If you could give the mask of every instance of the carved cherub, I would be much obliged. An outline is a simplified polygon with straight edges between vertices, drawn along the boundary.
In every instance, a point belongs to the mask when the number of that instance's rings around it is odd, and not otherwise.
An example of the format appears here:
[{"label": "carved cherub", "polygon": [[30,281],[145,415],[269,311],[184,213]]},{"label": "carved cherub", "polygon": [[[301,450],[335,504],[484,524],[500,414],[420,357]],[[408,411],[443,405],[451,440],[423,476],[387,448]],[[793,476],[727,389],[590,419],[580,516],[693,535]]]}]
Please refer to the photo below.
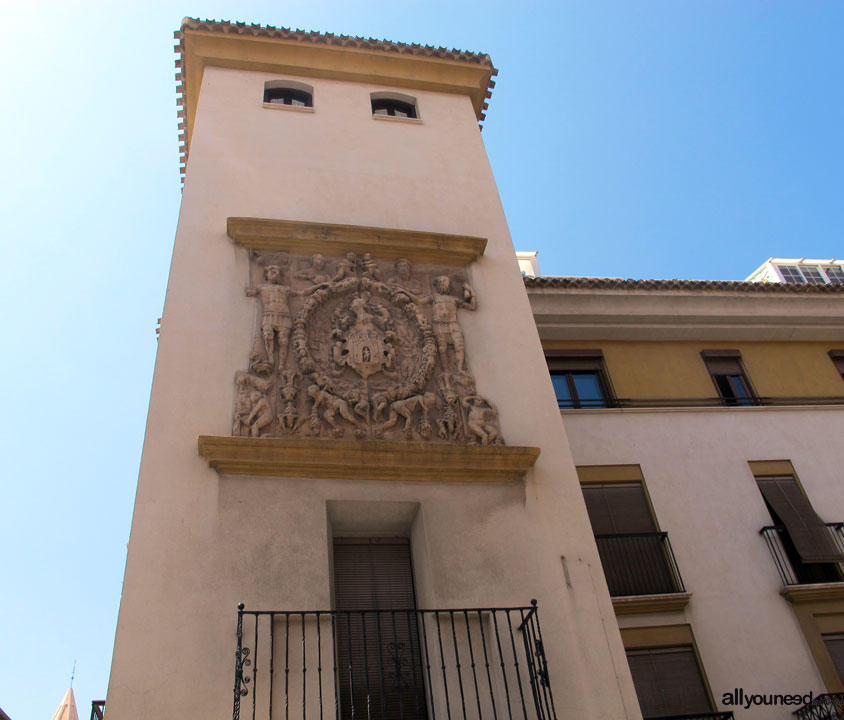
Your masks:
[{"label": "carved cherub", "polygon": [[370,253],[365,253],[362,257],[360,263],[363,270],[363,274],[373,280],[378,281],[380,280],[380,269],[376,261],[373,260]]},{"label": "carved cherub", "polygon": [[358,264],[358,259],[356,254],[351,252],[346,254],[344,260],[340,261],[337,272],[330,282],[338,282],[348,277],[356,275]]},{"label": "carved cherub", "polygon": [[251,393],[255,390],[266,392],[270,386],[270,382],[245,373],[238,373],[235,380],[236,386],[236,395],[232,436],[247,436],[251,433],[248,421],[252,408]]},{"label": "carved cherub", "polygon": [[461,398],[461,405],[468,410],[467,424],[468,430],[479,439],[481,445],[486,446],[494,443],[501,444],[498,428],[487,418],[488,412],[493,421],[497,416],[497,411],[488,401],[479,396],[472,395]]},{"label": "carved cherub", "polygon": [[272,410],[267,400],[261,392],[255,390],[250,395],[250,399],[252,403],[252,409],[246,421],[250,428],[251,436],[255,438],[260,437],[262,429],[273,423],[273,415]]},{"label": "carved cherub", "polygon": [[435,338],[441,363],[444,369],[448,369],[448,348],[450,344],[454,348],[457,368],[461,373],[466,373],[465,360],[465,343],[463,333],[458,321],[457,312],[458,308],[475,310],[477,306],[475,294],[469,285],[464,283],[461,299],[449,294],[451,282],[449,276],[438,276],[433,281],[435,292],[432,296],[419,300],[421,302],[428,302],[432,304],[433,321],[432,328]]},{"label": "carved cherub", "polygon": [[323,285],[328,283],[330,279],[329,270],[326,260],[322,254],[316,252],[311,259],[311,266],[296,272],[295,277],[308,280],[315,285]]},{"label": "carved cherub", "polygon": [[431,425],[427,414],[437,405],[437,398],[433,393],[427,392],[421,395],[417,395],[393,402],[390,406],[390,411],[388,419],[379,429],[377,435],[381,436],[383,432],[395,426],[400,416],[404,418],[404,434],[407,439],[412,439],[412,428],[413,414],[418,410],[421,414],[419,429],[421,436],[427,439],[431,433]]},{"label": "carved cherub", "polygon": [[321,418],[331,426],[335,435],[339,437],[344,434],[344,427],[335,420],[335,416],[338,412],[346,420],[354,426],[356,435],[362,432],[358,422],[352,413],[346,400],[336,396],[323,387],[313,384],[308,389],[307,394],[313,400],[312,416],[318,416],[319,408],[325,406]]},{"label": "carved cherub", "polygon": [[292,322],[289,305],[289,296],[304,296],[307,291],[296,291],[286,285],[282,284],[283,272],[281,264],[276,263],[265,266],[264,274],[267,283],[245,289],[248,297],[259,297],[262,304],[261,331],[266,353],[266,358],[269,368],[264,366],[264,359],[254,353],[250,359],[253,371],[269,371],[276,366],[276,358],[275,345],[278,344],[278,366],[283,367],[286,361]]}]

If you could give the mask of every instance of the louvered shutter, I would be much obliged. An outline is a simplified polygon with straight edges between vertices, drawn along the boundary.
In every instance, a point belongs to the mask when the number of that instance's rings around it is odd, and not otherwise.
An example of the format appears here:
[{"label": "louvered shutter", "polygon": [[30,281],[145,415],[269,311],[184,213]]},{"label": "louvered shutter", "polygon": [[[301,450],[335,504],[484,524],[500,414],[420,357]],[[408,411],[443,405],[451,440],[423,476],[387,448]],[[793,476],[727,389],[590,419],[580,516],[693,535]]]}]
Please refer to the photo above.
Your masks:
[{"label": "louvered shutter", "polygon": [[840,680],[844,684],[844,634],[838,634],[834,635],[826,635],[823,639],[827,649],[832,659]]},{"label": "louvered shutter", "polygon": [[708,713],[713,711],[693,649],[689,647],[662,648],[627,650],[627,658],[644,719],[666,716],[675,716],[700,713]]},{"label": "louvered shutter", "polygon": [[843,562],[844,557],[837,547],[827,527],[815,511],[793,477],[787,476],[756,478],[763,496],[785,527],[803,562],[810,563]]},{"label": "louvered shutter", "polygon": [[[368,717],[372,720],[423,720],[427,717],[415,604],[410,548],[404,539],[334,539],[334,585],[336,610],[341,611],[337,617],[337,654],[341,717],[346,720],[356,717]],[[377,613],[372,610],[397,611]]]},{"label": "louvered shutter", "polygon": [[614,484],[583,485],[583,492],[594,535],[644,532],[655,532],[656,528],[641,483],[620,483]]}]

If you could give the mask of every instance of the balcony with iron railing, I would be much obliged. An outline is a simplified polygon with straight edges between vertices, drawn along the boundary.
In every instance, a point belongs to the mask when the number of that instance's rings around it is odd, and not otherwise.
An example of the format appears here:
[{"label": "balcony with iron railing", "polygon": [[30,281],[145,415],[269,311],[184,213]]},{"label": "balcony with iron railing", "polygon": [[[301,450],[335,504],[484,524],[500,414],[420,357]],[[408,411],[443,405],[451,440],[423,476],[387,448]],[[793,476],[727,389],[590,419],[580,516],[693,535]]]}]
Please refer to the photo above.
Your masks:
[{"label": "balcony with iron railing", "polygon": [[233,720],[248,716],[255,720],[289,719],[291,715],[302,720],[433,720],[451,718],[503,720],[557,720],[535,600],[529,607],[500,608],[321,611],[249,611],[238,605]]},{"label": "balcony with iron railing", "polygon": [[[785,526],[781,525],[765,526],[759,531],[765,540],[784,585],[789,586],[822,583],[831,583],[844,582],[844,562],[819,562],[807,563],[802,560]],[[844,555],[844,523],[826,523],[831,545]]]},{"label": "balcony with iron railing", "polygon": [[727,712],[717,712],[688,714],[665,716],[645,716],[642,720],[734,720],[734,714],[731,710]]},{"label": "balcony with iron railing", "polygon": [[797,710],[792,714],[799,720],[844,720],[844,693],[834,693],[832,694],[824,694],[816,696],[811,702]]},{"label": "balcony with iron railing", "polygon": [[645,532],[641,533],[603,534],[595,536],[598,549],[611,597],[684,593],[685,590],[678,566],[666,532]]}]

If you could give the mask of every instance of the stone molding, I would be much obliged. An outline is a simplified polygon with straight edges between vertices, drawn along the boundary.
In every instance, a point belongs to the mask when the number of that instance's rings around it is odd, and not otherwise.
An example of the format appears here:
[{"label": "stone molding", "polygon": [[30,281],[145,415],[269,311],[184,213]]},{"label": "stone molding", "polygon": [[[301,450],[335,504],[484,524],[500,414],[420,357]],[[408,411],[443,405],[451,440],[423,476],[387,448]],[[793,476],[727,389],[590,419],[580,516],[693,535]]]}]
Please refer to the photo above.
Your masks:
[{"label": "stone molding", "polygon": [[283,439],[210,436],[200,435],[198,439],[198,452],[218,473],[231,475],[418,482],[509,482],[517,480],[533,467],[540,453],[538,447],[506,446],[470,446],[413,442],[343,441],[326,442],[316,439]]},{"label": "stone molding", "polygon": [[484,253],[488,239],[478,237],[406,230],[335,224],[243,217],[228,217],[227,222],[227,233],[234,242],[248,249],[260,252],[287,252],[295,254],[321,253],[327,256],[343,255],[350,252],[360,255],[369,253],[387,260],[406,258],[412,261],[464,266],[476,260]]}]

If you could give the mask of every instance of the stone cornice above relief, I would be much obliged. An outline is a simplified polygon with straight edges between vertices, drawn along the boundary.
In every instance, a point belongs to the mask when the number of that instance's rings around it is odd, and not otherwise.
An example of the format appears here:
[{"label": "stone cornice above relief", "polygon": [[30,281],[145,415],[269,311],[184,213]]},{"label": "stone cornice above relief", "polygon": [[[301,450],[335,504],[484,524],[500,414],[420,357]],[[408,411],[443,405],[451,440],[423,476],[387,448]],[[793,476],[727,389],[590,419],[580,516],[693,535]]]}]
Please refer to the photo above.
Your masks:
[{"label": "stone cornice above relief", "polygon": [[218,473],[231,475],[423,482],[508,482],[520,478],[534,465],[540,453],[537,447],[448,445],[412,442],[342,441],[326,442],[315,439],[288,439],[198,436],[198,452]]},{"label": "stone cornice above relief", "polygon": [[417,262],[433,262],[465,266],[478,259],[485,250],[487,239],[478,237],[383,228],[244,217],[228,217],[227,222],[227,233],[232,240],[245,248],[261,252],[320,253],[327,255],[341,255],[351,252],[361,255],[368,253],[390,260],[405,258]]},{"label": "stone cornice above relief", "polygon": [[652,341],[712,340],[723,341],[844,341],[844,293],[764,293],[709,290],[654,290],[642,291],[600,288],[552,288],[528,286],[528,296],[542,341],[565,340],[629,340]]}]

